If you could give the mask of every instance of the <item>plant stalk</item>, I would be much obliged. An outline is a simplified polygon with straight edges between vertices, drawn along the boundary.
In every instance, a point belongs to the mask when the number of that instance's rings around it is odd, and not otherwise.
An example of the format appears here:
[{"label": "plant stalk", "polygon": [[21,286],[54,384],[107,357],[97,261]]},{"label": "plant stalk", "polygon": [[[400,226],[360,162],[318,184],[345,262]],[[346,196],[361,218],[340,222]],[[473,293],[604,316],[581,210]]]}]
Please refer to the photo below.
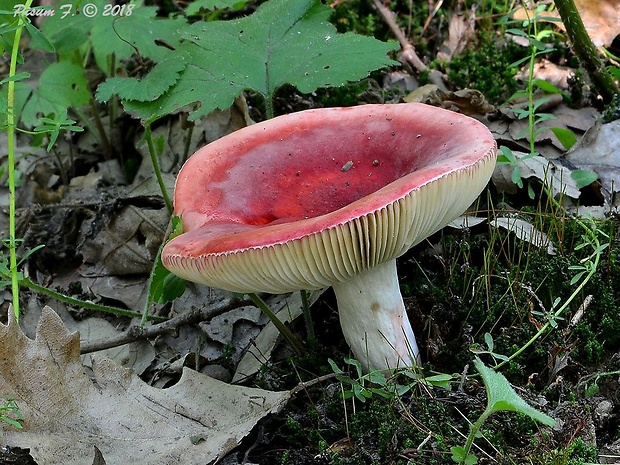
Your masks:
[{"label": "plant stalk", "polygon": [[[15,177],[15,140],[16,124],[14,111],[15,97],[15,82],[10,79],[8,83],[7,102],[8,163],[9,199],[9,240],[8,244],[9,252],[9,258],[11,277],[12,302],[13,310],[16,321],[19,321],[19,315],[20,311],[19,302],[19,276],[17,268],[16,243],[15,231],[16,229],[16,207],[15,190],[16,186]],[[9,77],[10,78],[16,75],[17,60],[19,53],[19,46],[21,38],[23,26],[28,19],[20,15],[19,21],[22,27],[18,27],[15,32],[10,60]],[[25,11],[30,8],[33,0],[27,0],[25,3]]]},{"label": "plant stalk", "polygon": [[[20,281],[21,285],[37,292],[48,296],[60,301],[83,308],[134,318],[142,318],[143,314],[134,312],[120,308],[108,306],[73,298],[39,285],[26,278],[25,278]],[[156,321],[166,321],[166,318],[150,315],[146,318]]]},{"label": "plant stalk", "polygon": [[149,152],[156,177],[162,193],[163,198],[169,212],[172,214],[173,210],[173,204],[171,200],[164,182],[159,162],[154,146],[152,136],[151,127],[150,123],[144,124],[145,130],[145,134],[144,136],[148,146]]},{"label": "plant stalk", "polygon": [[299,355],[304,354],[305,350],[302,344],[289,329],[271,310],[263,300],[256,293],[249,293],[247,294],[255,304],[270,320],[276,327],[280,333],[293,347]]},{"label": "plant stalk", "polygon": [[[600,252],[596,252],[601,245],[595,235],[593,235],[592,240],[595,247],[594,260],[589,271],[581,282],[565,302],[554,313],[551,318],[557,318],[567,309],[569,305],[583,289],[595,273],[598,268],[600,260]],[[551,325],[550,319],[542,325],[535,335],[516,351],[506,359],[492,368],[497,371],[502,367],[513,360],[526,350],[530,346],[543,334],[544,334]]]}]

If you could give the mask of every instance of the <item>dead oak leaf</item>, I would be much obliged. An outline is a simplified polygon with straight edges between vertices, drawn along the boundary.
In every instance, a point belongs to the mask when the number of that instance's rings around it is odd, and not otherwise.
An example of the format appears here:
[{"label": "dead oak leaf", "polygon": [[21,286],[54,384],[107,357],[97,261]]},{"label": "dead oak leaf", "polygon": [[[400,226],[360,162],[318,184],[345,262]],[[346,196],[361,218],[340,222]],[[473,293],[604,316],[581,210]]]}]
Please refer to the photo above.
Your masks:
[{"label": "dead oak leaf", "polygon": [[33,457],[38,463],[67,465],[91,463],[95,448],[100,450],[107,463],[156,464],[211,464],[234,448],[262,417],[279,409],[289,397],[289,392],[275,392],[229,385],[185,368],[179,383],[167,389],[158,389],[146,384],[131,372],[105,359],[94,359],[92,380],[80,362],[79,334],[69,332],[55,312],[47,306],[43,310],[34,341],[25,336],[10,313],[8,325],[0,325],[0,395],[15,398],[24,418],[22,430],[15,430],[5,425],[0,435],[4,444],[13,447],[29,448]]}]

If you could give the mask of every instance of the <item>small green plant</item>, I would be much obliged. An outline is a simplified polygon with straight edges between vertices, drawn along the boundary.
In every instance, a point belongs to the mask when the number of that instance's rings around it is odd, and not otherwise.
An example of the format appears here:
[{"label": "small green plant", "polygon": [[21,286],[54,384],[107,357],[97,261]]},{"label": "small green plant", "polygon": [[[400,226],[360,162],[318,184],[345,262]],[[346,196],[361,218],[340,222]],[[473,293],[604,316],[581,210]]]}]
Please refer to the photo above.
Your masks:
[{"label": "small green plant", "polygon": [[[524,28],[508,28],[506,32],[525,38],[530,43],[530,52],[528,56],[510,65],[516,67],[528,62],[528,71],[525,89],[515,92],[507,101],[512,102],[526,98],[527,104],[526,108],[513,107],[512,110],[518,119],[527,119],[528,124],[525,130],[529,144],[529,152],[519,158],[506,146],[499,146],[498,163],[511,165],[512,169],[512,181],[520,188],[524,187],[519,165],[529,159],[540,156],[535,147],[536,138],[541,133],[549,129],[540,123],[555,119],[555,115],[540,111],[541,107],[550,101],[552,94],[563,94],[557,87],[550,83],[534,77],[535,62],[540,56],[548,54],[554,50],[543,41],[556,33],[549,29],[539,29],[539,23],[541,19],[550,20],[544,16],[548,6],[539,4],[534,13],[534,17],[523,22],[504,18],[503,23],[507,25],[518,23]],[[557,127],[549,128],[568,151],[577,141],[575,134],[569,129]],[[585,187],[595,181],[598,176],[594,173],[582,170],[576,170],[570,173],[578,188]],[[533,199],[535,195],[533,188],[528,183],[528,196]],[[544,188],[550,189],[549,181],[545,179]]]},{"label": "small green plant", "polygon": [[486,354],[492,357],[496,364],[498,360],[505,361],[509,360],[507,356],[500,354],[494,352],[494,343],[493,336],[488,332],[484,334],[484,337],[486,348],[482,345],[478,344],[473,344],[470,347],[470,351],[477,355],[481,355]]},{"label": "small green plant", "polygon": [[[557,327],[557,322],[562,319],[562,315],[581,292],[597,271],[603,252],[609,247],[611,239],[608,234],[601,230],[594,221],[587,221],[576,219],[577,224],[582,228],[584,232],[581,236],[581,241],[575,246],[574,250],[581,250],[589,247],[591,250],[589,254],[581,260],[578,265],[569,266],[568,269],[576,272],[570,282],[571,286],[579,283],[569,297],[560,306],[561,300],[558,296],[555,298],[551,309],[541,314],[546,320],[533,337],[524,344],[507,359],[496,365],[494,368],[498,369],[513,360],[529,347],[545,333],[548,329]],[[606,242],[601,243],[600,237],[602,237]]]},{"label": "small green plant", "polygon": [[[348,399],[354,397],[363,403],[374,395],[390,400],[403,396],[411,390],[412,384],[417,382],[427,386],[435,386],[450,390],[450,382],[454,380],[454,376],[447,374],[439,374],[423,377],[411,367],[396,369],[390,376],[386,376],[386,372],[374,370],[364,375],[361,363],[357,359],[345,358],[344,362],[354,369],[355,377],[348,376],[331,358],[327,360],[336,377],[342,384],[343,398]],[[400,375],[410,379],[412,383],[402,384],[398,383],[396,378]]]},{"label": "small green plant", "polygon": [[471,426],[464,446],[455,446],[451,448],[452,455],[452,459],[455,463],[469,465],[477,464],[477,457],[470,452],[475,438],[478,437],[481,428],[485,421],[493,414],[500,411],[507,411],[518,412],[528,416],[533,419],[549,426],[553,426],[555,422],[551,417],[535,409],[528,404],[519,396],[508,382],[504,376],[485,366],[480,359],[476,358],[474,364],[484,383],[487,394],[487,405],[484,411]]},{"label": "small green plant", "polygon": [[21,423],[24,417],[19,408],[15,400],[11,398],[7,398],[1,406],[0,404],[0,422],[3,422],[15,428],[20,429],[23,427]]}]

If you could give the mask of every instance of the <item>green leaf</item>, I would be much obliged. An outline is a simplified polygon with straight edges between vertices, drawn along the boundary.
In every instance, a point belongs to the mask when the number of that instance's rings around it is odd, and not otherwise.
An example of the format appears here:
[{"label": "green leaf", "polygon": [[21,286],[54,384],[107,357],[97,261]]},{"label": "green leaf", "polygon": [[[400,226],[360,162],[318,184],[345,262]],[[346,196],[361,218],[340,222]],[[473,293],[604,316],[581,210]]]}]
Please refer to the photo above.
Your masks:
[{"label": "green leaf", "polygon": [[4,78],[5,79],[0,80],[0,86],[12,81],[16,82],[25,79],[29,78],[31,76],[30,73],[26,72],[19,72],[12,76]]},{"label": "green leaf", "polygon": [[[186,285],[186,281],[169,272],[163,265],[159,254],[152,274],[149,292],[152,300],[158,303],[163,303],[170,302],[179,297],[185,292]],[[180,216],[172,216],[171,223],[172,230],[167,240],[171,239],[183,233],[183,229],[182,222]]]},{"label": "green leaf", "polygon": [[523,37],[528,37],[527,33],[521,29],[514,28],[510,28],[505,30],[505,33],[510,34],[511,34]]},{"label": "green leaf", "polygon": [[125,101],[125,109],[143,120],[151,121],[187,105],[199,102],[199,106],[189,118],[193,120],[218,108],[228,108],[242,91],[251,88],[269,101],[277,88],[285,84],[296,86],[301,92],[308,93],[325,86],[337,86],[366,77],[370,71],[398,63],[388,58],[387,53],[398,46],[351,33],[339,34],[334,26],[327,21],[332,10],[318,0],[270,0],[260,6],[254,14],[240,19],[228,21],[198,22],[184,29],[182,35],[186,40],[177,51],[191,58],[189,64],[181,74],[179,80],[164,96],[152,102]]},{"label": "green leaf", "polygon": [[494,342],[491,334],[487,332],[484,335],[484,339],[489,351],[492,352],[494,347]]},{"label": "green leaf", "polygon": [[88,103],[90,98],[90,93],[84,71],[79,65],[66,61],[61,61],[48,66],[39,78],[38,86],[33,92],[30,98],[23,108],[22,121],[26,126],[35,126],[40,116],[52,114],[64,114],[68,108],[78,108]]},{"label": "green leaf", "polygon": [[22,429],[24,427],[23,426],[19,421],[6,416],[2,416],[0,419],[1,421],[6,423],[9,425],[14,427],[18,429]]},{"label": "green leaf", "polygon": [[423,378],[421,381],[430,385],[436,386],[445,389],[443,390],[451,391],[450,383],[453,379],[453,376],[448,374],[437,374],[439,375],[434,375]]},{"label": "green leaf", "polygon": [[530,44],[538,50],[543,52],[547,52],[547,47],[544,43],[539,40],[535,38],[530,36],[529,39]]},{"label": "green leaf", "polygon": [[171,273],[164,267],[160,259],[158,259],[154,269],[150,289],[152,301],[162,304],[170,302],[184,294],[186,282],[182,279]]},{"label": "green leaf", "polygon": [[480,359],[476,357],[474,363],[476,369],[480,374],[484,382],[487,393],[487,411],[491,413],[499,411],[512,411],[522,413],[537,421],[549,426],[555,425],[555,420],[547,415],[535,409],[526,403],[515,391],[503,375],[485,366]]},{"label": "green leaf", "polygon": [[168,90],[178,79],[180,74],[185,68],[187,64],[185,57],[181,54],[167,59],[157,64],[146,77],[142,79],[132,78],[110,78],[100,85],[97,90],[97,98],[101,101],[108,101],[113,95],[117,95],[121,98],[143,102],[155,100]]},{"label": "green leaf", "polygon": [[497,163],[513,164],[513,165],[517,163],[516,158],[513,153],[511,149],[505,146],[500,146],[499,149],[499,154],[497,158]]},{"label": "green leaf", "polygon": [[345,363],[354,367],[355,367],[357,375],[358,378],[362,378],[363,374],[363,372],[361,364],[357,359],[351,358],[344,358]]},{"label": "green leaf", "polygon": [[560,89],[551,83],[547,81],[540,79],[534,79],[533,84],[537,87],[546,92],[556,94],[561,94],[562,92]]},{"label": "green leaf", "polygon": [[598,179],[598,174],[592,171],[582,170],[575,170],[571,172],[571,177],[576,183],[578,190],[593,183]]},{"label": "green leaf", "polygon": [[235,10],[239,9],[244,6],[247,2],[247,0],[195,0],[186,7],[185,12],[186,15],[191,16],[199,14],[201,9],[209,10],[224,9],[231,9]]},{"label": "green leaf", "polygon": [[556,136],[562,145],[568,150],[578,141],[573,131],[565,128],[554,127],[556,128],[551,128],[551,130]]},{"label": "green leaf", "polygon": [[344,373],[338,366],[333,359],[329,358],[328,357],[328,362],[332,370],[335,374],[344,374]]},{"label": "green leaf", "polygon": [[[61,55],[78,49],[86,44],[91,47],[98,66],[107,74],[112,74],[109,58],[114,57],[116,61],[126,59],[137,53],[144,58],[149,58],[157,62],[163,60],[174,51],[159,45],[157,41],[164,41],[175,49],[180,43],[178,32],[188,26],[183,18],[157,18],[157,7],[147,7],[139,0],[129,2],[125,5],[126,11],[124,16],[103,15],[103,8],[110,3],[106,0],[92,0],[88,2],[97,8],[98,13],[91,17],[76,13],[75,2],[63,4],[72,9],[64,9],[52,17],[46,19],[42,26],[42,30]],[[66,13],[66,18],[61,17]]]},{"label": "green leaf", "polygon": [[465,450],[462,446],[454,446],[451,448],[452,456],[452,460],[458,464],[473,465],[477,464],[477,457],[472,454],[467,454]]},{"label": "green leaf", "polygon": [[30,22],[26,22],[25,25],[31,40],[30,45],[31,47],[48,52],[55,52],[55,48],[43,33],[36,27]]}]

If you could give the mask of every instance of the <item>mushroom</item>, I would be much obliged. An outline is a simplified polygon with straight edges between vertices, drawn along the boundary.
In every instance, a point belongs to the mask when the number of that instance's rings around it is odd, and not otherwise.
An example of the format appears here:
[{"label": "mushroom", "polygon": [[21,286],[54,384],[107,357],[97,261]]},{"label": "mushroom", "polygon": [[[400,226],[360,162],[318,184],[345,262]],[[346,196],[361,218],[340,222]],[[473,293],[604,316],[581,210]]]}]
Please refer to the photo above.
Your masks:
[{"label": "mushroom", "polygon": [[190,281],[241,293],[260,292],[277,293],[334,287],[343,334],[352,351],[365,369],[385,369],[420,364],[420,355],[399,288],[396,259],[463,213],[483,190],[491,176],[496,160],[496,143],[485,125],[467,116],[425,105],[415,103],[366,105],[356,107],[308,110],[271,119],[242,129],[205,146],[188,159],[177,177],[174,196],[175,214],[181,215],[184,233],[171,240],[162,251],[162,262],[171,272]]}]

